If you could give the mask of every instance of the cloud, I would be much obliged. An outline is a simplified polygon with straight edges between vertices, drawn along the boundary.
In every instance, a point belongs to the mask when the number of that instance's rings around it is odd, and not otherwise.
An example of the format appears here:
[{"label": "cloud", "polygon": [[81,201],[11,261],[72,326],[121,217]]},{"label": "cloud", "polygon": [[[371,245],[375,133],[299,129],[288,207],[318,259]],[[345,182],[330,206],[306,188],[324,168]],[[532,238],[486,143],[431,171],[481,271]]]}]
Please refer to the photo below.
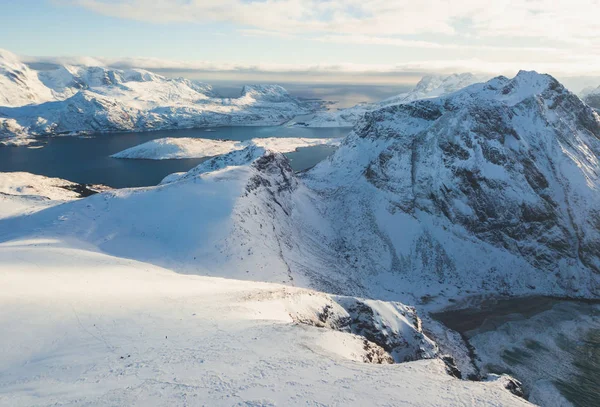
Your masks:
[{"label": "cloud", "polygon": [[333,64],[259,64],[216,63],[208,61],[183,61],[154,58],[107,58],[85,57],[48,57],[20,56],[23,62],[31,64],[38,63],[95,66],[102,66],[123,69],[133,68],[146,69],[151,71],[193,73],[266,74],[281,74],[295,76],[319,75],[326,76],[346,75],[351,76],[371,76],[388,77],[419,74],[469,72],[493,75],[512,75],[521,69],[535,70],[556,75],[600,75],[600,55],[590,55],[588,56],[574,57],[566,60],[527,62],[521,60],[487,61],[479,58],[415,61],[397,64],[353,64],[349,63]]},{"label": "cloud", "polygon": [[305,35],[317,35],[330,34],[360,38],[371,37],[395,39],[399,36],[433,35],[455,37],[469,37],[495,41],[499,38],[553,41],[557,45],[592,46],[600,36],[600,26],[598,18],[600,0],[499,0],[491,2],[483,2],[479,0],[463,0],[456,2],[441,0],[327,0],[89,0],[69,0],[74,4],[105,15],[159,23],[178,22],[189,22],[204,23],[217,21],[231,23],[243,29],[253,29],[265,33]]},{"label": "cloud", "polygon": [[[323,43],[380,47],[385,58],[373,58],[374,52],[370,53],[373,62],[390,61],[389,47],[398,48],[398,65],[390,64],[381,66],[348,64],[330,65],[264,65],[216,64],[208,62],[188,62],[145,59],[103,61],[118,66],[134,66],[152,69],[190,70],[200,72],[315,72],[327,74],[337,71],[345,74],[366,73],[386,73],[441,70],[445,72],[464,71],[511,74],[521,68],[560,74],[576,75],[581,74],[596,75],[600,73],[600,23],[598,16],[600,0],[497,0],[485,3],[480,0],[464,0],[452,2],[445,0],[148,0],[53,0],[85,8],[103,15],[163,24],[187,22],[199,24],[222,23],[224,27],[233,27],[241,36],[292,39],[297,44]],[[332,44],[330,61],[337,59],[336,49],[343,49]],[[316,62],[308,52],[306,62]]]}]

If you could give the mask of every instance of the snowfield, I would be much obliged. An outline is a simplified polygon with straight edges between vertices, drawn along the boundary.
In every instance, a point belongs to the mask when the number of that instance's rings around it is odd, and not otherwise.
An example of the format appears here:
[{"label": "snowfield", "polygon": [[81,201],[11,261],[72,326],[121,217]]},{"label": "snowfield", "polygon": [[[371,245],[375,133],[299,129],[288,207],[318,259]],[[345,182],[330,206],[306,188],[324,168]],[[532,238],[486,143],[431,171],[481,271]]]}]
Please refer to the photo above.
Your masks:
[{"label": "snowfield", "polygon": [[225,154],[233,151],[242,150],[250,146],[260,147],[274,152],[285,153],[296,151],[298,148],[322,145],[339,146],[341,139],[300,138],[272,138],[257,138],[244,141],[218,140],[195,138],[168,138],[156,139],[130,148],[115,154],[111,156],[115,158],[140,159],[151,159],[155,160],[172,159],[199,158],[215,156]]},{"label": "snowfield", "polygon": [[11,334],[0,337],[0,404],[13,406],[86,405],[149,406],[207,405],[216,406],[247,405],[378,405],[469,406],[528,405],[504,389],[503,379],[492,382],[467,382],[452,378],[438,358],[407,363],[377,365],[363,362],[367,355],[364,338],[345,332],[298,322],[298,317],[319,322],[315,310],[336,302],[329,295],[280,285],[182,275],[143,263],[117,258],[59,241],[47,240],[8,241],[0,245],[0,280],[4,294],[0,299],[0,327]]}]

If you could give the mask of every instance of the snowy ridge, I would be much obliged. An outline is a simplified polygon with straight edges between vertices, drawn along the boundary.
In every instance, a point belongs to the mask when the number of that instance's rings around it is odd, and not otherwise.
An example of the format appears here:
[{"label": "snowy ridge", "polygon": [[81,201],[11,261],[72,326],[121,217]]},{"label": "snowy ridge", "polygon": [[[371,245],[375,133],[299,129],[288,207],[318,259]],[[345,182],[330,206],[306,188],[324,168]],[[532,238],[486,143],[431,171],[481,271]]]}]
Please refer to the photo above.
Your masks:
[{"label": "snowy ridge", "polygon": [[481,82],[482,78],[469,73],[462,73],[460,74],[452,74],[447,76],[439,75],[432,75],[424,76],[410,92],[386,99],[379,103],[380,107],[383,107],[397,104],[411,102],[417,100],[437,97],[446,95],[464,88],[477,82]]},{"label": "snowy ridge", "polygon": [[353,127],[365,113],[379,109],[383,107],[406,103],[418,100],[442,96],[456,91],[475,83],[479,82],[483,79],[470,73],[462,73],[445,76],[437,75],[431,75],[423,77],[418,83],[413,90],[384,100],[376,103],[361,103],[353,107],[336,110],[319,112],[314,115],[309,119],[298,124],[310,127]]},{"label": "snowy ridge", "polygon": [[171,79],[140,69],[119,70],[102,67],[62,66],[50,71],[35,71],[22,64],[16,56],[6,51],[0,51],[0,102],[0,139],[22,145],[31,136],[91,132],[132,131],[238,125],[277,125],[287,121],[296,115],[309,113],[316,108],[314,104],[297,100],[281,87],[276,85],[261,85],[245,86],[239,98],[222,98],[215,94],[210,85],[181,78]]},{"label": "snowy ridge", "polygon": [[224,169],[228,167],[235,167],[239,166],[250,165],[259,158],[267,154],[267,150],[261,147],[255,145],[251,145],[241,150],[235,150],[228,153],[216,156],[200,164],[187,172],[174,173],[166,176],[159,184],[162,185],[173,182],[192,178],[202,174]]},{"label": "snowy ridge", "polygon": [[130,148],[112,155],[113,158],[146,159],[160,160],[167,159],[200,158],[220,155],[238,150],[242,150],[250,146],[257,146],[275,152],[284,153],[296,151],[298,148],[324,145],[339,146],[341,139],[296,138],[272,138],[256,138],[249,140],[241,141],[192,138],[168,138],[156,139]]}]

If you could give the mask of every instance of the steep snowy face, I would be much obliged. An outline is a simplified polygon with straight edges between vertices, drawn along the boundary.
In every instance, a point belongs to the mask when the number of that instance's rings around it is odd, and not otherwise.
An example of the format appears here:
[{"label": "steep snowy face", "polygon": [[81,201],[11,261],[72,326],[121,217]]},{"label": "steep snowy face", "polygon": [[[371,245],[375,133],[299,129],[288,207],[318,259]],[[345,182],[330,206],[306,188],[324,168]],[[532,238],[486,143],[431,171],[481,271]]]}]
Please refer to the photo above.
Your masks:
[{"label": "steep snowy face", "polygon": [[452,74],[447,76],[439,75],[429,75],[422,78],[415,87],[414,89],[407,93],[396,96],[385,100],[381,102],[382,107],[400,103],[404,103],[422,99],[442,96],[459,90],[478,82],[481,79],[470,73],[462,73],[460,74]]},{"label": "steep snowy face", "polygon": [[35,72],[29,69],[25,64],[21,63],[17,56],[7,51],[0,49],[0,106],[18,106],[52,100],[52,93],[39,80]]},{"label": "steep snowy face", "polygon": [[[133,130],[143,123],[147,127],[151,127],[153,117],[145,115],[140,110],[117,102],[111,99],[93,92],[83,90],[63,101],[55,101],[34,105],[12,108],[0,108],[0,137],[10,137],[16,134],[35,135],[59,134],[79,131],[121,131]],[[13,127],[8,126],[13,121]],[[19,117],[11,120],[12,116]],[[2,116],[8,117],[6,120]]]},{"label": "steep snowy face", "polygon": [[[549,292],[586,293],[600,294],[600,117],[552,77],[531,72],[520,72],[514,79],[499,77],[486,83],[473,85],[448,96],[389,107],[367,113],[334,156],[307,175],[307,182],[331,196],[352,222],[337,221],[346,251],[368,256],[359,262],[363,268],[389,270],[401,275],[406,273],[441,283],[453,282],[458,287],[491,288],[503,292],[522,292],[539,289]],[[351,230],[361,226],[370,231],[363,238],[368,244],[351,242]],[[370,207],[356,209],[363,194]],[[385,249],[374,250],[381,241]]]}]

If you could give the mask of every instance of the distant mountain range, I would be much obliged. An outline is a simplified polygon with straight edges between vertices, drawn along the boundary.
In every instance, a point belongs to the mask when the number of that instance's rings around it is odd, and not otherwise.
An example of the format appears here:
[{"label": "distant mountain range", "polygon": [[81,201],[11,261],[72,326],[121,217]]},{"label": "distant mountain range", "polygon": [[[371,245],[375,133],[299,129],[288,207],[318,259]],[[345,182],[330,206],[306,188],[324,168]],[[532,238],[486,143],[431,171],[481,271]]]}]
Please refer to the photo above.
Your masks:
[{"label": "distant mountain range", "polygon": [[600,86],[599,86],[595,88],[592,87],[584,89],[581,93],[582,100],[586,102],[590,106],[600,111]]},{"label": "distant mountain range", "polygon": [[[468,73],[445,76],[425,76],[412,91],[375,103],[365,103],[346,109],[325,111],[319,102],[296,99],[279,85],[244,85],[239,98],[221,98],[209,84],[180,78],[169,78],[141,69],[111,69],[106,67],[59,65],[51,69],[37,70],[29,67],[8,51],[0,50],[0,137],[4,143],[27,144],[33,136],[62,134],[188,128],[234,125],[278,125],[284,123],[313,127],[351,127],[367,112],[391,105],[448,94],[480,80],[480,78]],[[299,120],[293,118],[307,116],[311,118]]]},{"label": "distant mountain range", "polygon": [[394,96],[379,102],[371,103],[361,103],[353,107],[335,110],[324,111],[320,111],[308,118],[304,118],[299,122],[294,124],[309,127],[353,127],[361,117],[367,112],[372,111],[388,106],[411,102],[416,100],[442,96],[461,89],[469,85],[482,81],[484,77],[476,76],[470,73],[463,73],[461,74],[454,74],[445,76],[441,75],[430,75],[423,77],[411,91]]},{"label": "distant mountain range", "polygon": [[0,50],[0,138],[9,139],[15,142],[26,140],[32,136],[87,132],[130,131],[233,125],[276,125],[287,121],[297,115],[312,112],[320,105],[315,102],[301,101],[293,97],[280,85],[252,85],[244,86],[238,98],[224,98],[217,95],[210,85],[181,78],[171,79],[140,69],[118,70],[101,67],[61,66],[53,70],[37,71],[29,68],[13,54]]}]

